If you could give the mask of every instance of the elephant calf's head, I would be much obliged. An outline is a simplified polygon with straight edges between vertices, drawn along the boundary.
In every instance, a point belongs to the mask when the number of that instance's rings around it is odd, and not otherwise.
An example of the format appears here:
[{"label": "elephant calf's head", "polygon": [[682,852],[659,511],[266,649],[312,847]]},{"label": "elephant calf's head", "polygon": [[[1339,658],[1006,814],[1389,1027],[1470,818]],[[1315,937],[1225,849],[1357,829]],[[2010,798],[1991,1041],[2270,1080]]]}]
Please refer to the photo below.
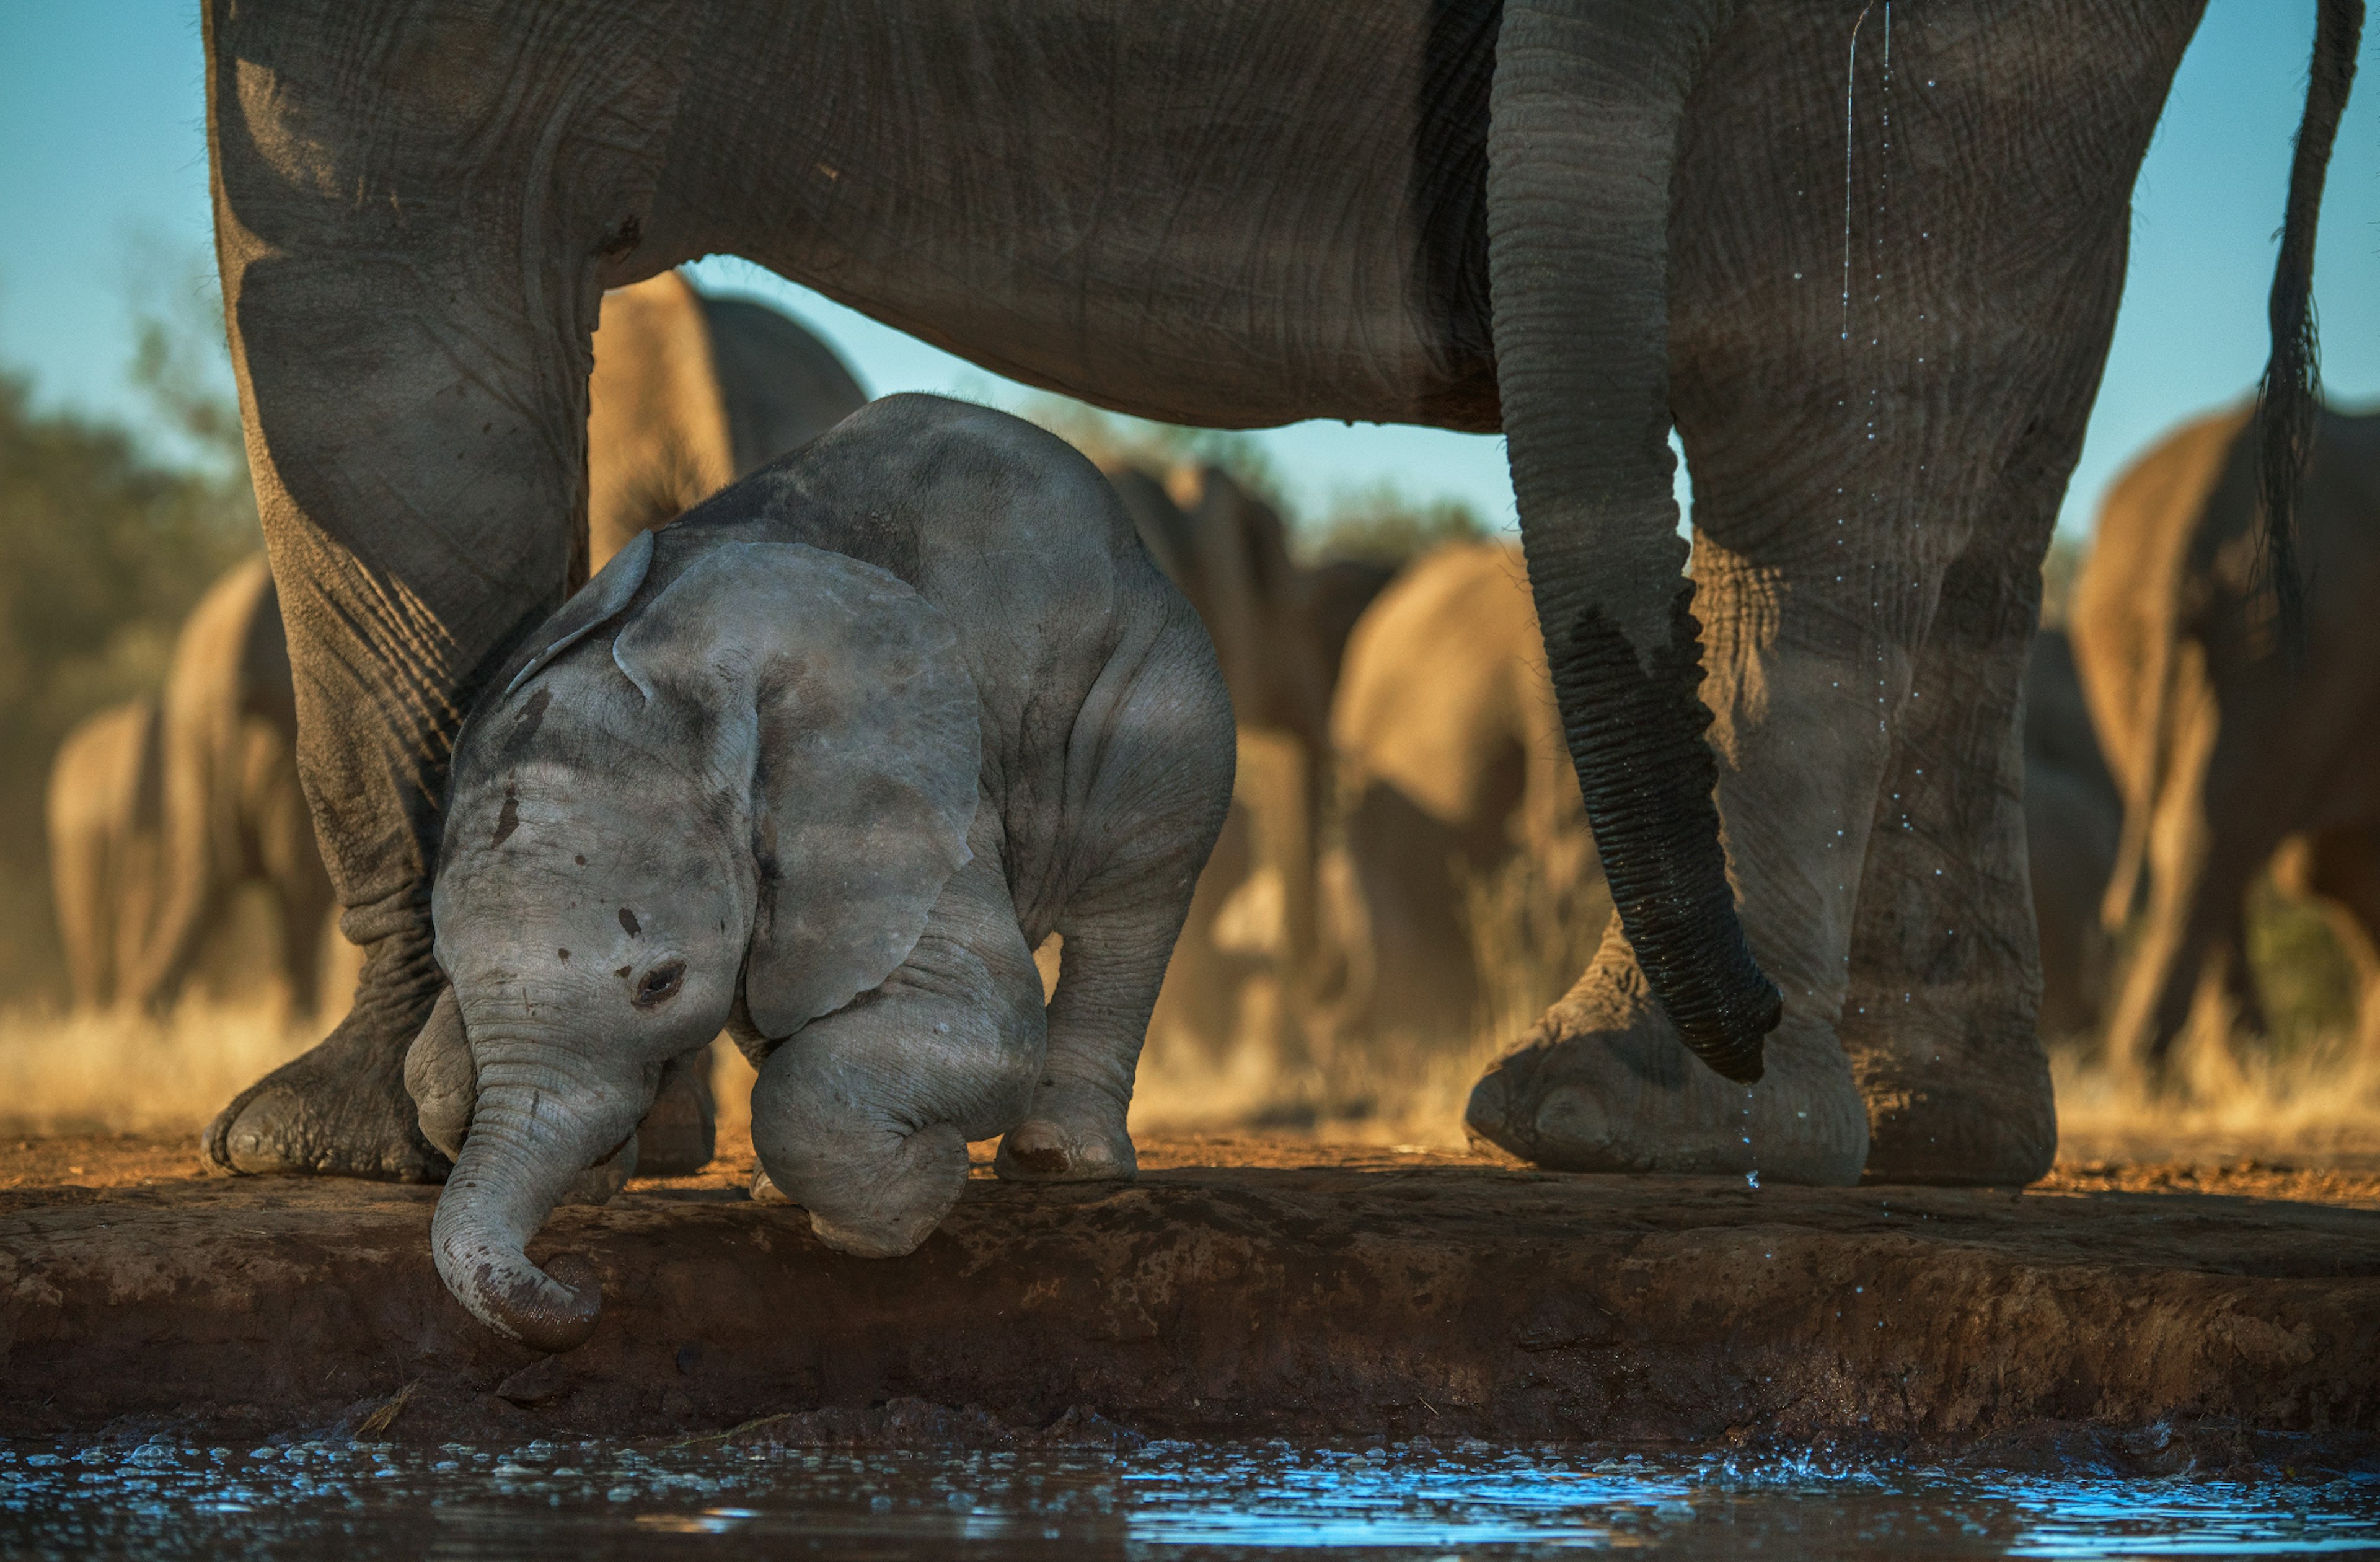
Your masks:
[{"label": "elephant calf's head", "polygon": [[942,615],[892,575],[800,544],[713,544],[664,584],[649,581],[655,548],[640,537],[540,633],[536,653],[473,718],[458,744],[433,908],[438,958],[452,986],[407,1059],[425,1132],[456,1156],[432,1229],[440,1273],[468,1309],[500,1332],[551,1350],[577,1345],[592,1327],[600,1298],[590,1277],[575,1284],[528,1264],[523,1246],[577,1177],[601,1162],[620,1179],[633,1163],[632,1136],[671,1061],[710,1043],[740,1001],[759,1035],[780,1039],[880,984],[909,955],[945,882],[967,860],[979,765],[978,698]]}]

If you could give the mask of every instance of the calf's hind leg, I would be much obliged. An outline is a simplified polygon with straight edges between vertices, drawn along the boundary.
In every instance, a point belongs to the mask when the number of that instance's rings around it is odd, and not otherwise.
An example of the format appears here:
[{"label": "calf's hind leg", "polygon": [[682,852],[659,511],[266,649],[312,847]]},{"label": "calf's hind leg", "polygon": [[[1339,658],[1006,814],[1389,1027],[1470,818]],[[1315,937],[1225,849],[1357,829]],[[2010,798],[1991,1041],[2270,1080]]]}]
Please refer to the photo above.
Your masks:
[{"label": "calf's hind leg", "polygon": [[1178,604],[1184,624],[1172,625],[1151,658],[1163,671],[1110,676],[1126,686],[1108,718],[1100,689],[1087,705],[1081,726],[1093,732],[1109,720],[1101,767],[1084,806],[1082,838],[1106,850],[1099,866],[1069,898],[1056,923],[1063,940],[1060,977],[1049,1005],[1047,1058],[1025,1119],[1003,1137],[995,1166],[1002,1179],[1039,1181],[1128,1180],[1136,1174],[1136,1157],[1125,1125],[1137,1063],[1152,1010],[1201,872],[1220,833],[1230,804],[1235,756],[1232,713],[1206,639],[1185,604]]}]

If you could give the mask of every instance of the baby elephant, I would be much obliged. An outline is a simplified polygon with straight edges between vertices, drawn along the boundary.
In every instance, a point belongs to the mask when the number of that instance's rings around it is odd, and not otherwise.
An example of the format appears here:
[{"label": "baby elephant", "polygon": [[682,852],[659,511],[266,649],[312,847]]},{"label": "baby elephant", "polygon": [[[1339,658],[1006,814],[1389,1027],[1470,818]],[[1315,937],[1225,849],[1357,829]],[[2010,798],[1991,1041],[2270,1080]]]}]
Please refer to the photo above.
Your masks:
[{"label": "baby elephant", "polygon": [[[809,446],[726,490],[665,531],[636,539],[502,669],[457,743],[433,904],[437,956],[451,984],[407,1059],[425,1132],[455,1157],[432,1228],[440,1274],[470,1312],[502,1333],[551,1351],[581,1342],[600,1306],[591,1275],[532,1265],[523,1246],[577,1181],[614,1189],[633,1166],[635,1130],[664,1079],[726,1027],[758,1068],[752,1129],[762,1167],[830,1246],[864,1256],[905,1254],[926,1238],[963,1191],[969,1142],[1002,1135],[999,1174],[1024,1179],[1128,1179],[1136,1168],[1124,1120],[1144,1028],[1232,789],[1233,718],[1201,621],[1150,561],[1098,470],[1059,440],[1001,412],[908,394],[874,402]],[[1053,929],[1063,936],[1062,975],[1046,1009],[1032,951]]]}]

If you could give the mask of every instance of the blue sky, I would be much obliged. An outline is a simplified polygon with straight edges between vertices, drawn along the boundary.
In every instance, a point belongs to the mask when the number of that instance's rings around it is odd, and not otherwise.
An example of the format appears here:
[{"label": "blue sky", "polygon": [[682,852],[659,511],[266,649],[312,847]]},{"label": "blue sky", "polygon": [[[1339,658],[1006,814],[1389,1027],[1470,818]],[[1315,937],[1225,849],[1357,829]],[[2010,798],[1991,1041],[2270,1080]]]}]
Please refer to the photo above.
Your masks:
[{"label": "blue sky", "polygon": [[[11,214],[10,242],[0,249],[0,365],[31,374],[40,399],[139,419],[145,409],[126,381],[131,352],[128,303],[139,286],[170,283],[208,241],[200,46],[192,0],[0,0],[0,210]],[[2062,524],[2082,532],[2103,488],[2133,453],[2178,419],[2245,393],[2262,367],[2264,302],[2313,22],[2313,0],[2215,0],[2183,66],[2137,188],[2131,270],[2114,350]],[[2326,383],[2336,401],[2380,398],[2380,42],[2366,37],[2364,73],[2332,168],[2316,272]],[[1510,520],[1511,498],[1500,441],[1406,428],[1310,423],[1259,434],[1295,504],[1312,514],[1336,493],[1390,480],[1419,497],[1460,496],[1492,520]],[[708,261],[705,280],[777,300],[834,341],[875,392],[923,388],[1014,403],[1022,389],[741,263]]]}]

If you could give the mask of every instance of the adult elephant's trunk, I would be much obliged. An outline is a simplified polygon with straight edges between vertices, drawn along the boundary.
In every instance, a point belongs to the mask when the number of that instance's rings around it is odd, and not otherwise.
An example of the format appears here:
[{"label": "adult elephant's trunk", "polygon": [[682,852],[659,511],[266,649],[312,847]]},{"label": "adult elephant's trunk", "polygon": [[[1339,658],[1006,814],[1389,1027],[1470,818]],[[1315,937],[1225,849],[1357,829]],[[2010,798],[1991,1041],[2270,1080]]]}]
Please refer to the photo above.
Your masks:
[{"label": "adult elephant's trunk", "polygon": [[543,1270],[528,1259],[525,1247],[582,1170],[609,1155],[635,1128],[636,1109],[609,1092],[562,1077],[543,1062],[507,1062],[500,1049],[480,1048],[479,1091],[467,1140],[441,1194],[431,1229],[434,1259],[443,1282],[467,1309],[495,1331],[541,1350],[561,1352],[583,1343],[594,1326],[601,1304],[600,1288],[591,1266],[565,1255]]},{"label": "adult elephant's trunk", "polygon": [[1677,523],[1669,449],[1667,248],[1670,183],[1687,94],[1734,0],[1675,0],[1643,6],[1579,0],[1510,0],[1499,37],[1489,136],[1488,255],[1503,420],[1529,570],[1569,745],[1622,925],[1651,987],[1686,1046],[1723,1076],[1748,1083],[1761,1077],[1763,1037],[1779,1023],[1782,1000],[1753,958],[1734,910],[1713,797],[1717,765],[1702,735],[1711,718],[1699,700],[1700,648]]}]

